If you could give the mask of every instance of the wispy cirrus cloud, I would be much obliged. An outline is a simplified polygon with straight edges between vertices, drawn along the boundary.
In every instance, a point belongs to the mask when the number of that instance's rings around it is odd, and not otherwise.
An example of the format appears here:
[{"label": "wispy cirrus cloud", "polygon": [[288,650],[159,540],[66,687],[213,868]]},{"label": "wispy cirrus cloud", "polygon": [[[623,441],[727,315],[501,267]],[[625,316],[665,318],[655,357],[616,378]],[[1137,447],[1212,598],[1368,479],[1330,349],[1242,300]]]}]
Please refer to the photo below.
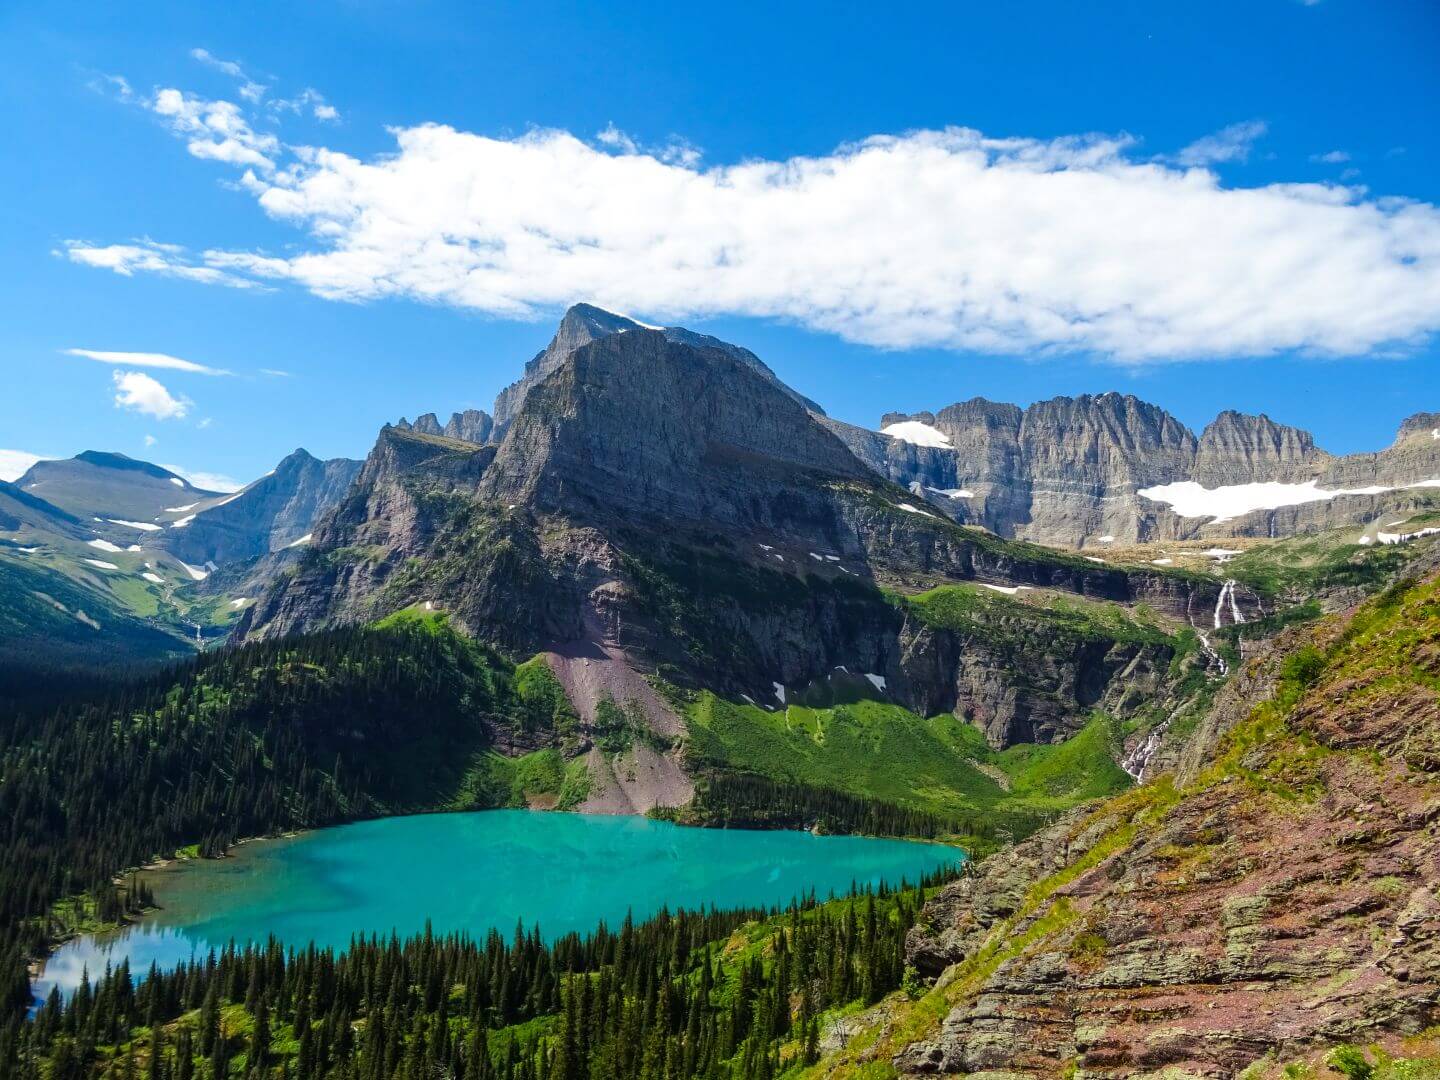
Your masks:
[{"label": "wispy cirrus cloud", "polygon": [[182,246],[141,239],[131,242],[100,245],[81,240],[68,240],[54,253],[80,265],[109,270],[127,277],[139,272],[150,273],[202,283],[249,289],[260,286],[255,280],[232,275],[194,260]]},{"label": "wispy cirrus cloud", "polygon": [[83,358],[106,364],[163,369],[213,376],[226,376],[234,374],[227,370],[212,367],[162,353],[96,350],[79,348],[69,348],[62,351],[66,355]]},{"label": "wispy cirrus cloud", "polygon": [[1251,120],[1230,125],[1212,134],[1201,138],[1183,148],[1176,156],[1176,160],[1180,165],[1193,167],[1247,160],[1254,143],[1266,134],[1268,127],[1264,121]]},{"label": "wispy cirrus cloud", "polygon": [[222,59],[213,55],[206,49],[197,47],[190,51],[191,57],[197,61],[234,78],[239,82],[238,93],[245,100],[256,104],[263,99],[269,88],[267,84],[251,78],[239,62]]},{"label": "wispy cirrus cloud", "polygon": [[1265,125],[1250,120],[1196,141],[1169,161],[1142,156],[1130,137],[995,138],[964,127],[874,136],[822,156],[705,166],[697,153],[649,147],[611,125],[591,142],[554,129],[501,139],[430,123],[394,130],[395,149],[367,159],[322,146],[281,148],[271,169],[243,166],[239,185],[271,219],[296,227],[296,248],[279,253],[256,246],[195,251],[158,245],[66,246],[67,258],[123,273],[156,272],[225,284],[291,283],[328,299],[363,302],[399,297],[519,319],[541,318],[577,298],[665,319],[741,314],[782,320],[885,348],[936,347],[1014,354],[1075,351],[1126,362],[1264,355],[1284,351],[1359,356],[1416,342],[1440,329],[1440,210],[1430,204],[1328,183],[1226,184],[1208,165],[1243,160]]},{"label": "wispy cirrus cloud", "polygon": [[174,395],[159,381],[142,372],[128,371],[117,371],[112,374],[115,392],[114,402],[117,407],[161,420],[185,418],[193,404],[190,400],[182,395]]}]

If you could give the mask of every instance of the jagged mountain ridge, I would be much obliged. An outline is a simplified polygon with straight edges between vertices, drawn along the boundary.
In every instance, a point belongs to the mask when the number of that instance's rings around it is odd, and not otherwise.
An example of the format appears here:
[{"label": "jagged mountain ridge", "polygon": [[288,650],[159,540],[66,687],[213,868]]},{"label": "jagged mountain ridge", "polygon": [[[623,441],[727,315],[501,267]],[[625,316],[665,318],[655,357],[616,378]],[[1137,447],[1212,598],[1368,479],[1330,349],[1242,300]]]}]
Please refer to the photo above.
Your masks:
[{"label": "jagged mountain ridge", "polygon": [[[1026,409],[976,398],[932,413],[885,414],[880,433],[831,420],[826,422],[860,458],[881,474],[918,492],[958,520],[980,524],[1001,535],[1072,547],[1219,536],[1281,536],[1373,520],[1380,512],[1430,505],[1429,481],[1440,483],[1440,424],[1435,413],[1419,413],[1404,421],[1394,444],[1381,452],[1335,457],[1318,448],[1311,434],[1261,416],[1224,411],[1197,436],[1165,411],[1130,395],[1110,393],[1040,401]],[[1251,500],[1256,507],[1222,514],[1170,503],[1165,492],[1139,492],[1186,482],[1208,490],[1254,484],[1303,485],[1313,482],[1321,494],[1258,493]],[[1348,492],[1328,499],[1323,493]]]}]

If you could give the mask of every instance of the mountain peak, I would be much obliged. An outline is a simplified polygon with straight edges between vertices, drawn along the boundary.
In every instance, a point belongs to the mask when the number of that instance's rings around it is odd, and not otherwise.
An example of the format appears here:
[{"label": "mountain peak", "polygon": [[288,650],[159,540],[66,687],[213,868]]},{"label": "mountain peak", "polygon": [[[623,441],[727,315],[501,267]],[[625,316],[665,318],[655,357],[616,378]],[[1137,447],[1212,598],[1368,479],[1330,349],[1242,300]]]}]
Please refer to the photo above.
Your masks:
[{"label": "mountain peak", "polygon": [[72,460],[86,463],[97,467],[138,472],[161,479],[168,480],[176,475],[171,471],[149,462],[132,458],[122,453],[87,450],[76,455]]}]

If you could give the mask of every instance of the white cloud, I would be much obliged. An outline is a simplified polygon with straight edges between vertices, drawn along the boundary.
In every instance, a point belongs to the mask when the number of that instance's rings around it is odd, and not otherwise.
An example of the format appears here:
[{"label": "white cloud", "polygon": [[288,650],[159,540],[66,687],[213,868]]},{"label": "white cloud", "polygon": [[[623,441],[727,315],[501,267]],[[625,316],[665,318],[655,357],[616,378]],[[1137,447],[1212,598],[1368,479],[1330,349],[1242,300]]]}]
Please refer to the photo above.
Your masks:
[{"label": "white cloud", "polygon": [[144,446],[148,448],[154,446],[159,441],[156,437],[147,433],[143,439]]},{"label": "white cloud", "polygon": [[228,370],[214,368],[187,360],[161,353],[104,351],[76,348],[63,350],[66,355],[85,358],[107,364],[172,370],[212,376],[223,376],[233,374]]},{"label": "white cloud", "polygon": [[203,48],[194,48],[189,52],[192,58],[213,68],[233,77],[241,79],[247,78],[239,62],[222,60]]},{"label": "white cloud", "polygon": [[187,398],[174,396],[157,380],[141,372],[119,371],[113,373],[113,379],[116,390],[115,406],[163,420],[184,418],[192,404]]},{"label": "white cloud", "polygon": [[293,374],[285,370],[266,368],[259,369],[261,374],[272,377],[288,378]]},{"label": "white cloud", "polygon": [[194,157],[236,165],[253,166],[269,173],[275,166],[274,157],[280,149],[279,140],[272,134],[254,131],[238,106],[229,101],[204,99],[173,88],[162,88],[145,104],[149,110],[166,119],[175,133],[186,140],[187,149]]},{"label": "white cloud", "polygon": [[182,477],[194,487],[214,492],[233,493],[246,485],[242,482],[222,473],[199,470],[190,470],[174,464],[163,464],[161,467]]},{"label": "white cloud", "polygon": [[14,481],[24,474],[35,463],[42,460],[51,460],[50,458],[25,451],[10,449],[0,449],[0,480],[9,481]]},{"label": "white cloud", "polygon": [[1267,132],[1267,126],[1263,121],[1253,120],[1231,125],[1211,135],[1206,136],[1188,145],[1179,152],[1176,159],[1180,165],[1193,167],[1212,164],[1247,160],[1253,144]]},{"label": "white cloud", "polygon": [[1311,155],[1310,160],[1317,163],[1336,164],[1342,164],[1351,160],[1351,154],[1342,150],[1333,150],[1328,152]]},{"label": "white cloud", "polygon": [[[881,347],[933,346],[1007,353],[1074,350],[1130,361],[1260,355],[1287,350],[1352,356],[1414,342],[1440,328],[1440,211],[1433,205],[1331,184],[1225,185],[1213,171],[1140,159],[1128,138],[997,139],[963,128],[873,137],[825,156],[702,168],[651,150],[615,152],[555,130],[502,140],[424,124],[396,131],[397,150],[366,160],[321,147],[297,147],[293,163],[243,184],[272,218],[294,225],[309,238],[291,255],[232,249],[162,255],[166,268],[206,269],[236,280],[294,282],[325,298],[355,301],[402,297],[516,318],[539,318],[578,298],[672,323],[688,316],[745,315],[780,319]],[[1246,128],[1192,152],[1192,160],[1235,159],[1259,127]],[[150,267],[119,259],[119,273]]]},{"label": "white cloud", "polygon": [[286,99],[278,99],[270,103],[271,110],[276,113],[287,111],[297,115],[308,110],[315,119],[329,122],[338,121],[340,117],[339,111],[333,106],[327,103],[325,97],[318,91],[313,88],[306,88],[294,97]]},{"label": "white cloud", "polygon": [[137,270],[209,284],[216,284],[239,288],[256,288],[256,282],[195,263],[181,247],[144,240],[126,244],[94,245],[80,240],[68,240],[56,254],[82,265],[111,270],[125,276],[132,276]]}]

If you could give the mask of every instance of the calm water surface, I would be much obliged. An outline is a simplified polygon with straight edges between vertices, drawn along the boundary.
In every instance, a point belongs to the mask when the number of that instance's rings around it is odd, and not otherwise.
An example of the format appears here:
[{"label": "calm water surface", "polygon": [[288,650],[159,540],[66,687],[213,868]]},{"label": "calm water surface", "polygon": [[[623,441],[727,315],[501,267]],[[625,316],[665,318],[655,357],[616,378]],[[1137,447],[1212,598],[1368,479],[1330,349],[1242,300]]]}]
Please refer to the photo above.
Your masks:
[{"label": "calm water surface", "polygon": [[289,946],[345,947],[353,932],[415,934],[430,920],[436,932],[465,931],[480,937],[493,927],[508,935],[520,920],[552,939],[572,931],[589,932],[603,919],[616,926],[630,910],[638,921],[667,907],[781,905],[813,888],[819,896],[847,892],[852,884],[898,883],[964,860],[962,851],[938,845],[856,837],[818,837],[805,832],[695,829],[633,817],[607,817],[520,810],[389,818],[310,832],[297,837],[244,844],[228,859],[190,863],[148,875],[162,911],[117,933],[74,940],[54,953],[34,989],[42,998],[55,985],[71,990],[87,968],[92,978],[127,956],[137,976],[156,963],[165,968],[234,941],[262,941],[272,934]]}]

